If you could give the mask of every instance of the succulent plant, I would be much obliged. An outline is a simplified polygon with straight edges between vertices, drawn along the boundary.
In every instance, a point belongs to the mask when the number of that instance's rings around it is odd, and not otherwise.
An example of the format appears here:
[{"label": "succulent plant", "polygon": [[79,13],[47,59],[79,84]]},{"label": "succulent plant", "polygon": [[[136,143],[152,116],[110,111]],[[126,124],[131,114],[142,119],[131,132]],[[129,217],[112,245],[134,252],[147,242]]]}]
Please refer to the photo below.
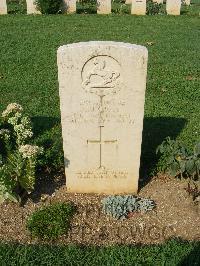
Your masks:
[{"label": "succulent plant", "polygon": [[155,205],[154,201],[149,199],[136,197],[132,195],[125,195],[123,196],[118,195],[114,196],[109,196],[102,199],[103,208],[103,212],[106,214],[111,215],[113,218],[118,219],[123,219],[127,218],[128,214],[135,211],[140,211],[145,212],[151,210],[155,207]]}]

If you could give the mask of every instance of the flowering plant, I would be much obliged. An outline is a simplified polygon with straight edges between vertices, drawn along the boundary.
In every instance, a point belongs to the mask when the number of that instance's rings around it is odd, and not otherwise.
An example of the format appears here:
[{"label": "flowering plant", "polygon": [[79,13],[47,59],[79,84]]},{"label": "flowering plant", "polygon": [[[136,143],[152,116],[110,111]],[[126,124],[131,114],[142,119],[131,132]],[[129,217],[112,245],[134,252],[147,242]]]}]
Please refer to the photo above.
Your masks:
[{"label": "flowering plant", "polygon": [[31,122],[29,118],[23,114],[23,109],[20,104],[12,103],[7,106],[7,108],[3,112],[0,119],[0,186],[0,203],[8,199],[14,201],[18,201],[21,199],[17,193],[17,189],[25,189],[29,193],[33,190],[35,183],[35,172],[37,160],[37,156],[43,152],[43,148],[33,145],[27,144],[28,139],[30,139],[33,135],[32,129]]}]

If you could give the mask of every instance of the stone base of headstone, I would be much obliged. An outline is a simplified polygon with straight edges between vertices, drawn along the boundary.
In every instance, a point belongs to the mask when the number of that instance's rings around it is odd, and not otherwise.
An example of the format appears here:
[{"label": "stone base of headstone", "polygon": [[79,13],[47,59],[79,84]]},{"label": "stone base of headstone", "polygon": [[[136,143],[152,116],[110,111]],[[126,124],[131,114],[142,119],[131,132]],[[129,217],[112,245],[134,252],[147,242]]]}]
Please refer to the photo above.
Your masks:
[{"label": "stone base of headstone", "polygon": [[111,12],[111,0],[97,0],[97,14],[110,14]]},{"label": "stone base of headstone", "polygon": [[168,15],[180,15],[181,5],[181,0],[167,0],[166,5],[166,10]]},{"label": "stone base of headstone", "polygon": [[63,0],[63,5],[62,9],[63,13],[71,14],[76,13],[76,0]]},{"label": "stone base of headstone", "polygon": [[35,0],[26,0],[27,8],[27,14],[40,14],[42,13],[38,10],[36,5]]},{"label": "stone base of headstone", "polygon": [[7,14],[7,5],[6,0],[0,0],[0,15],[2,15]]},{"label": "stone base of headstone", "polygon": [[136,15],[146,15],[146,0],[132,0],[131,14]]},{"label": "stone base of headstone", "polygon": [[138,187],[144,111],[148,51],[145,47],[126,43],[115,42],[93,41],[94,42],[77,43],[61,46],[58,50],[58,74],[62,130],[65,165],[66,184],[68,192],[81,193],[122,194],[137,193]]}]

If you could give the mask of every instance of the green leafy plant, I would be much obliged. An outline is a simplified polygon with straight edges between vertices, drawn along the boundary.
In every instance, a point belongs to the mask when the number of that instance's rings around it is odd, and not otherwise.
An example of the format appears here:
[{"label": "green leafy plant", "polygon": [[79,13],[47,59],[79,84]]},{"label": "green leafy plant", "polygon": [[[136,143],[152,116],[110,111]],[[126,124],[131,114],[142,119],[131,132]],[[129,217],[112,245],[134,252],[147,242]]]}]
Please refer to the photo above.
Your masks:
[{"label": "green leafy plant", "polygon": [[154,15],[162,13],[162,6],[164,5],[160,4],[159,4],[155,2],[152,1],[154,0],[147,0],[147,10],[146,14],[149,15]]},{"label": "green leafy plant", "polygon": [[62,2],[62,0],[36,0],[35,2],[38,8],[38,10],[40,10],[42,14],[57,14],[61,8]]},{"label": "green leafy plant", "polygon": [[178,141],[172,140],[168,136],[158,147],[156,151],[158,153],[161,155],[160,159],[158,163],[157,169],[159,172],[163,172],[167,173],[172,176],[176,176],[192,178],[194,180],[199,179],[200,177],[200,143],[198,143],[194,146],[193,151],[188,150],[185,146],[185,145]]},{"label": "green leafy plant", "polygon": [[56,203],[49,206],[43,208],[34,212],[27,220],[27,221],[26,225],[32,236],[35,237],[42,239],[50,239],[52,240],[66,233],[69,228],[70,224],[70,221],[72,217],[75,212],[75,206],[71,203]]},{"label": "green leafy plant", "polygon": [[7,0],[8,13],[13,14],[25,14],[26,12],[26,0]]},{"label": "green leafy plant", "polygon": [[3,111],[0,122],[0,203],[8,199],[14,201],[20,200],[20,196],[16,194],[21,188],[26,190],[29,194],[34,188],[35,180],[35,174],[38,155],[43,152],[43,148],[37,146],[31,145],[26,143],[33,135],[30,119],[23,114],[23,108],[19,104],[13,103],[8,105],[5,111]]},{"label": "green leafy plant", "polygon": [[124,196],[109,196],[102,199],[103,208],[103,212],[106,214],[111,215],[113,218],[118,219],[124,219],[128,217],[128,214],[136,211],[140,211],[145,212],[151,210],[155,207],[155,204],[153,200],[143,198],[135,197],[131,195],[128,195]]}]

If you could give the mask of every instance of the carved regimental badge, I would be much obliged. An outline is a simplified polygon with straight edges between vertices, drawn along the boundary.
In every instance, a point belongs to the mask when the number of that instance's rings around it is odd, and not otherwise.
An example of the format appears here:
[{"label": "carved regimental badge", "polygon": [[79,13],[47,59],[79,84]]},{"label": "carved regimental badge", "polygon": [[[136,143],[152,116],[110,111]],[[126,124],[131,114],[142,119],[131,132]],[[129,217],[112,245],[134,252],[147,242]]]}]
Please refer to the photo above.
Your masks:
[{"label": "carved regimental badge", "polygon": [[101,55],[102,56],[98,56],[94,57],[87,61],[83,67],[82,72],[82,85],[83,89],[88,92],[93,93],[101,97],[105,96],[109,94],[115,94],[120,90],[122,86],[122,82],[120,74],[120,66],[118,62],[113,58],[109,56]]}]

